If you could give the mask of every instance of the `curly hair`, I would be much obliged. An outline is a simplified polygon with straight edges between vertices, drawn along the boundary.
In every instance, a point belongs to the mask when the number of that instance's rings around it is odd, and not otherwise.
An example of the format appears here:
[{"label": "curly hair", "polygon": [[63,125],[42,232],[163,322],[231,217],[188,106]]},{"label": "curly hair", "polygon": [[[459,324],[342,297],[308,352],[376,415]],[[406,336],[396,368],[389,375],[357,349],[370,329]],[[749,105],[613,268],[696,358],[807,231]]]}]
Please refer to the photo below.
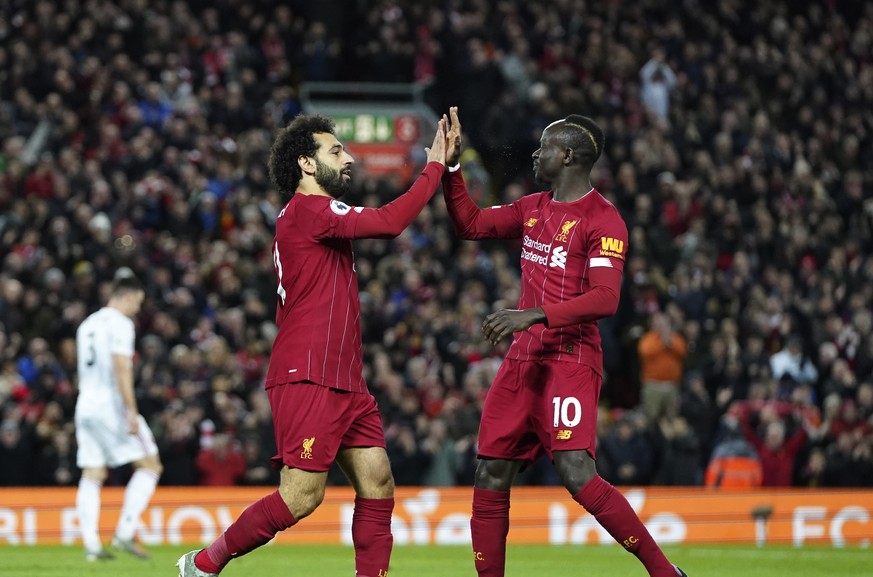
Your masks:
[{"label": "curly hair", "polygon": [[591,118],[575,114],[566,117],[560,135],[564,144],[580,155],[581,162],[589,167],[593,166],[602,153],[605,142],[605,137],[603,131]]},{"label": "curly hair", "polygon": [[270,157],[268,163],[270,177],[273,184],[285,198],[290,198],[295,193],[303,175],[297,161],[300,156],[314,157],[318,149],[318,144],[313,135],[317,133],[327,133],[334,134],[335,124],[332,119],[318,114],[300,114],[288,126],[280,130],[272,146]]}]

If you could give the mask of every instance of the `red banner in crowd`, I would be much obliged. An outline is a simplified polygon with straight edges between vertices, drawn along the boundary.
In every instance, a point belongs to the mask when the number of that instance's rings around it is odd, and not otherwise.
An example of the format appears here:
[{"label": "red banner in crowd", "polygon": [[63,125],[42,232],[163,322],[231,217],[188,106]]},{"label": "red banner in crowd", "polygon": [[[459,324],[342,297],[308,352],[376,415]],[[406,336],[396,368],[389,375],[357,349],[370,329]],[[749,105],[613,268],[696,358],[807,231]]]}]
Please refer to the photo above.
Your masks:
[{"label": "red banner in crowd", "polygon": [[391,176],[396,177],[397,182],[404,185],[412,180],[413,175],[414,163],[410,157],[412,148],[409,144],[397,143],[349,143],[347,146],[349,153],[353,155],[359,168],[362,168],[365,173],[371,176],[380,177]]}]

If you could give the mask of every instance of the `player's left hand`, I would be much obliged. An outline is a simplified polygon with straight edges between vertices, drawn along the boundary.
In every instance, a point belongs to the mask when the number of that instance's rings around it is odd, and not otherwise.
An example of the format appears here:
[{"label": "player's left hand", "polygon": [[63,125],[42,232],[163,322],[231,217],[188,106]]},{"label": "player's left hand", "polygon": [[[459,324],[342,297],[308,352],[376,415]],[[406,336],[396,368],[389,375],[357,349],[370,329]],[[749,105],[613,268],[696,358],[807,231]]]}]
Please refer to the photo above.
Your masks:
[{"label": "player's left hand", "polygon": [[545,314],[541,308],[533,308],[531,309],[521,310],[503,309],[488,315],[483,323],[482,328],[485,337],[493,344],[497,344],[502,338],[515,332],[522,331],[535,324],[545,322],[546,319]]},{"label": "player's left hand", "polygon": [[427,162],[439,162],[445,166],[446,162],[446,140],[447,122],[445,116],[438,121],[437,130],[431,147],[425,147],[425,151],[427,156]]},{"label": "player's left hand", "polygon": [[139,429],[138,414],[133,412],[128,412],[126,417],[127,423],[127,429],[129,434],[134,435],[138,435]]},{"label": "player's left hand", "polygon": [[448,126],[446,137],[446,166],[455,166],[459,161],[461,150],[461,141],[462,137],[461,126],[458,115],[458,107],[454,106],[449,109],[449,117],[442,115]]}]

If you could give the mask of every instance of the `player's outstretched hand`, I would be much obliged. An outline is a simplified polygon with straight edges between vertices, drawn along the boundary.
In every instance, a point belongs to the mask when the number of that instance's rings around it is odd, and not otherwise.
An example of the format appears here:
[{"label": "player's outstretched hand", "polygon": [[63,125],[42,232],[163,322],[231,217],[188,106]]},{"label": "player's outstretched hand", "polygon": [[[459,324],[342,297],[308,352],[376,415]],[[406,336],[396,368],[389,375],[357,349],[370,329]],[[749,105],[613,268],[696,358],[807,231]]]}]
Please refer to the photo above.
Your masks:
[{"label": "player's outstretched hand", "polygon": [[447,122],[444,116],[438,123],[437,129],[432,146],[430,148],[426,147],[425,150],[427,154],[427,162],[438,162],[444,165],[446,164],[446,128]]},{"label": "player's outstretched hand", "polygon": [[515,332],[522,331],[535,324],[545,322],[545,315],[541,309],[537,308],[519,310],[503,309],[488,315],[483,323],[482,328],[485,337],[493,344],[497,344],[502,338]]},{"label": "player's outstretched hand", "polygon": [[446,166],[455,166],[459,161],[461,151],[462,137],[461,126],[458,115],[458,107],[454,106],[449,108],[449,117],[443,116],[447,123],[446,154]]}]

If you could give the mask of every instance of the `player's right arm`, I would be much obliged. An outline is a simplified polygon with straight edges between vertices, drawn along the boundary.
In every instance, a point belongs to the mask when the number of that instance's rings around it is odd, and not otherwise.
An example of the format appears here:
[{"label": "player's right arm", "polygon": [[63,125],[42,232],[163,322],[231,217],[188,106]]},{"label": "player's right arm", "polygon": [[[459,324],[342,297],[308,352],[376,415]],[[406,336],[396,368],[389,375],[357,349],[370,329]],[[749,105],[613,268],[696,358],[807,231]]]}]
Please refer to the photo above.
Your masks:
[{"label": "player's right arm", "polygon": [[447,138],[447,152],[446,156],[448,168],[443,177],[444,195],[448,211],[456,232],[460,238],[473,240],[491,238],[521,238],[523,231],[522,211],[516,203],[484,209],[479,208],[469,195],[458,161],[460,156],[461,140],[461,128],[456,107],[450,107],[450,122]]},{"label": "player's right arm", "polygon": [[456,232],[460,238],[470,240],[520,238],[523,233],[523,223],[521,207],[516,203],[482,209],[470,198],[460,170],[448,171],[444,177],[444,195],[448,212]]},{"label": "player's right arm", "polygon": [[440,119],[432,146],[425,149],[427,153],[427,165],[408,191],[393,201],[379,208],[350,207],[336,200],[331,201],[328,209],[323,210],[316,227],[316,238],[341,238],[348,239],[371,238],[394,238],[410,225],[433,196],[436,191],[445,168],[445,121]]}]

